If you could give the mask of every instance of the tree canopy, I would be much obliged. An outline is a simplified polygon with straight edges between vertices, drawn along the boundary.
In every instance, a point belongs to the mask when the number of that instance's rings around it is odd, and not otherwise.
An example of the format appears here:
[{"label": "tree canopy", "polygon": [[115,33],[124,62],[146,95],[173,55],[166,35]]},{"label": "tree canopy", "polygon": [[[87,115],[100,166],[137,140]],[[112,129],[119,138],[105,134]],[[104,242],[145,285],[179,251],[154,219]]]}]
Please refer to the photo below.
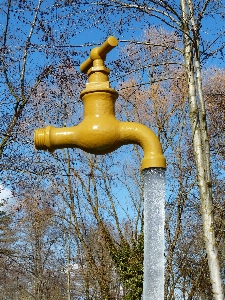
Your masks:
[{"label": "tree canopy", "polygon": [[107,57],[107,66],[111,69],[110,83],[120,93],[116,105],[116,115],[119,120],[143,123],[152,129],[160,139],[167,161],[166,181],[165,260],[165,299],[223,299],[224,279],[224,123],[224,70],[223,59],[224,37],[224,1],[205,0],[157,1],[122,1],[118,0],[92,1],[19,1],[9,0],[2,2],[0,7],[2,36],[1,43],[0,157],[1,185],[11,188],[12,196],[5,211],[0,209],[0,248],[1,272],[0,283],[2,299],[141,299],[143,274],[143,179],[139,169],[142,151],[138,146],[124,146],[109,155],[97,156],[88,154],[78,149],[62,149],[51,153],[34,150],[33,142],[33,130],[50,124],[59,127],[76,125],[83,119],[83,107],[78,93],[83,89],[87,77],[81,74],[78,67],[85,59],[93,46],[99,45],[108,35],[115,35],[120,41],[118,49]]}]

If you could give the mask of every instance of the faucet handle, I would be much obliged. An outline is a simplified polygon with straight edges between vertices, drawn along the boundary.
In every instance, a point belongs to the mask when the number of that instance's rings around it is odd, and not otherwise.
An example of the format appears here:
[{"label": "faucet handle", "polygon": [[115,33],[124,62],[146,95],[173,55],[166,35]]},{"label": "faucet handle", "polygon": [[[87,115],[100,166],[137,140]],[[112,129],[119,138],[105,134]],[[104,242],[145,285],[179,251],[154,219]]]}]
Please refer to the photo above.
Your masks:
[{"label": "faucet handle", "polygon": [[106,58],[106,54],[110,52],[112,49],[118,45],[118,41],[114,36],[110,36],[100,47],[93,48],[90,53],[90,57],[80,65],[80,71],[83,73],[87,73],[89,69],[93,66],[93,61],[97,59],[100,59],[104,61]]}]

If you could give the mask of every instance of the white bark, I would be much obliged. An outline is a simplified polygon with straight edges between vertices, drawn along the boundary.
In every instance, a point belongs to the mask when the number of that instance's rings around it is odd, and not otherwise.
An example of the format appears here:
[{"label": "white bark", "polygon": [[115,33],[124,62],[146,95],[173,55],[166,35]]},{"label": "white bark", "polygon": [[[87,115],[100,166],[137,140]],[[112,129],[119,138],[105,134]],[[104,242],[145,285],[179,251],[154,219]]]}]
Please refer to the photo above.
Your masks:
[{"label": "white bark", "polygon": [[[200,110],[201,130],[202,145],[204,146],[204,160],[200,162],[202,168],[205,172],[203,180],[199,177],[198,182],[203,186],[199,189],[202,189],[201,196],[201,209],[203,224],[203,229],[207,256],[213,292],[214,298],[220,300],[224,299],[220,269],[218,257],[218,252],[216,244],[214,227],[213,223],[214,223],[213,207],[211,182],[210,165],[209,141],[208,139],[206,127],[206,117],[205,112],[204,101],[202,93],[201,82],[201,71],[199,61],[196,61],[195,64],[197,68],[196,73],[197,88],[199,88],[199,93],[198,93],[200,105]],[[203,105],[203,111],[201,108]]]},{"label": "white bark", "polygon": [[[210,159],[209,142],[207,134],[206,117],[205,105],[202,90],[202,83],[200,63],[199,42],[197,29],[195,26],[195,22],[193,12],[193,4],[191,0],[180,0],[182,12],[183,24],[184,48],[184,54],[187,78],[188,78],[188,96],[193,142],[194,154],[197,172],[200,197],[204,239],[208,262],[210,276],[212,287],[213,296],[215,300],[222,300],[224,299],[220,269],[218,257],[218,252],[216,244],[215,235],[213,224],[214,220],[213,214],[212,191],[211,185],[210,164]],[[190,37],[192,34],[188,24],[189,20],[191,23],[192,31],[195,31],[194,42]],[[196,88],[198,93],[198,99],[197,97]]]}]

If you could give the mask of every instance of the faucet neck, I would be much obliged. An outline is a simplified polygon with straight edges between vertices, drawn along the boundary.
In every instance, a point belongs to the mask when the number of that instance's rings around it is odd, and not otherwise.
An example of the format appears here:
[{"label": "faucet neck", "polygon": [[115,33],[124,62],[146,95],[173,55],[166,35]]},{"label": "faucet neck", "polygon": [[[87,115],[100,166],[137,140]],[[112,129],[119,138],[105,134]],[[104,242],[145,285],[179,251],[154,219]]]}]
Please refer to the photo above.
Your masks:
[{"label": "faucet neck", "polygon": [[103,84],[107,84],[106,88],[107,87],[109,87],[109,80],[108,76],[110,72],[110,70],[103,65],[95,63],[97,64],[93,66],[93,67],[89,69],[88,74],[88,83],[86,84],[86,88],[88,88],[88,86],[96,86],[94,85],[101,83],[103,86]]},{"label": "faucet neck", "polygon": [[[118,94],[115,90],[110,87],[109,79],[108,77],[110,70],[104,66],[104,60],[98,57],[93,60],[93,66],[87,71],[88,77],[88,81],[86,84],[86,89],[81,92],[80,95],[84,103],[84,116],[96,116],[98,117],[104,115],[111,115],[115,116],[115,102],[118,96]],[[92,50],[99,49],[95,48]]]},{"label": "faucet neck", "polygon": [[107,116],[111,116],[115,117],[115,102],[117,98],[117,92],[111,89],[109,89],[113,92],[99,91],[98,91],[90,93],[85,93],[82,98],[84,105],[84,117],[90,116],[100,118],[98,117]]},{"label": "faucet neck", "polygon": [[110,87],[109,79],[108,77],[110,70],[104,66],[104,62],[106,58],[106,54],[114,48],[118,43],[117,39],[114,37],[109,37],[102,45],[101,47],[97,47],[91,50],[89,58],[85,62],[81,64],[80,68],[82,72],[88,74],[88,81],[86,84],[86,89],[81,92],[80,95],[84,103],[84,116],[94,116],[98,117],[103,115],[107,116],[111,115],[111,116],[115,117],[115,102],[118,96],[118,93]]}]

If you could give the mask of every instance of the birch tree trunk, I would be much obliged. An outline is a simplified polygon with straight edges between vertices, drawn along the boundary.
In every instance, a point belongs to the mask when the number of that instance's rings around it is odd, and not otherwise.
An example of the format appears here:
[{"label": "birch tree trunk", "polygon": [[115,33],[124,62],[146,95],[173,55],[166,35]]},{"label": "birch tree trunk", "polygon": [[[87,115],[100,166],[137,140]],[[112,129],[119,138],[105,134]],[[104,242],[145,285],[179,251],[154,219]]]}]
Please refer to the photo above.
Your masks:
[{"label": "birch tree trunk", "polygon": [[[180,1],[182,13],[183,33],[184,45],[184,55],[188,87],[188,96],[193,143],[194,155],[196,166],[201,205],[201,209],[203,228],[204,239],[208,262],[210,277],[212,285],[213,298],[217,300],[224,300],[221,275],[218,257],[218,252],[216,244],[214,227],[213,224],[214,220],[213,213],[212,188],[210,169],[210,160],[209,141],[207,133],[206,115],[205,106],[202,89],[202,80],[200,64],[199,39],[198,30],[194,17],[193,4],[191,0],[182,0]],[[191,24],[191,30],[189,26],[189,21]],[[194,38],[191,40],[191,35]]]}]

